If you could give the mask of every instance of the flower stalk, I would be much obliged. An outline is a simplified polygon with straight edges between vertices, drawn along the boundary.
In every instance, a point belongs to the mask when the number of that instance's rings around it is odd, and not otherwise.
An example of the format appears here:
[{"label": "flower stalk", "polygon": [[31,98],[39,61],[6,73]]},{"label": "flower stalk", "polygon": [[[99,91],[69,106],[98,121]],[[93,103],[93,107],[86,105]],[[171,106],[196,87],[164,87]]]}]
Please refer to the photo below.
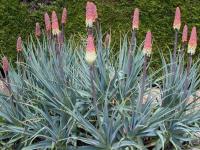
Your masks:
[{"label": "flower stalk", "polygon": [[187,25],[184,25],[182,36],[182,46],[180,52],[179,59],[180,57],[179,61],[180,65],[179,71],[179,75],[181,75],[181,72],[183,71],[183,67],[185,65],[181,63],[181,60],[185,59],[183,58],[184,56],[184,52],[186,48],[187,44],[188,33],[188,29]]},{"label": "flower stalk", "polygon": [[109,60],[109,51],[111,39],[111,35],[108,33],[107,33],[105,38],[105,42],[103,43],[105,43],[106,53],[106,62],[110,61]]},{"label": "flower stalk", "polygon": [[192,30],[188,44],[188,51],[187,51],[189,55],[188,58],[187,70],[187,74],[185,82],[184,91],[184,98],[187,98],[188,94],[189,82],[189,78],[192,62],[192,57],[195,53],[197,45],[197,36],[196,27],[193,27]]},{"label": "flower stalk", "polygon": [[175,75],[176,65],[176,55],[177,51],[178,37],[178,30],[175,30],[175,36],[174,43],[174,47],[172,59],[172,65],[173,63],[172,70],[173,74]]},{"label": "flower stalk", "polygon": [[176,63],[176,55],[177,51],[178,37],[178,33],[180,29],[181,25],[181,14],[180,9],[178,6],[176,9],[175,16],[173,24],[173,27],[175,31],[174,47],[174,48],[172,60],[173,68],[172,66],[172,71],[175,75]]},{"label": "flower stalk", "polygon": [[132,68],[133,57],[135,52],[136,42],[136,30],[140,29],[139,28],[139,10],[137,7],[134,11],[132,22],[132,32],[131,41],[128,53],[128,76],[130,76]]},{"label": "flower stalk", "polygon": [[139,103],[139,107],[137,108],[141,109],[141,106],[143,102],[144,92],[145,84],[147,73],[147,59],[148,57],[145,53],[144,58],[143,71],[141,85],[141,89]]},{"label": "flower stalk", "polygon": [[97,16],[97,12],[96,5],[92,2],[87,2],[86,7],[86,19],[87,35],[88,35],[87,40],[86,50],[85,57],[86,62],[89,64],[90,79],[91,83],[91,88],[92,102],[97,115],[97,120],[100,126],[101,121],[100,120],[98,107],[97,102],[97,96],[96,89],[94,84],[95,70],[94,63],[97,57],[96,52],[94,41],[93,32],[93,24],[96,20],[98,15]]},{"label": "flower stalk", "polygon": [[61,34],[62,32],[62,38],[64,42],[64,40],[65,26],[65,25],[67,21],[67,10],[68,9],[64,8],[62,14],[62,18],[61,23],[62,29]]},{"label": "flower stalk", "polygon": [[128,53],[128,76],[130,76],[132,69],[133,55],[134,57],[136,42],[136,31],[135,28],[132,32],[131,41]]},{"label": "flower stalk", "polygon": [[142,76],[140,96],[139,100],[139,104],[138,109],[140,109],[141,111],[144,96],[144,92],[145,84],[147,73],[147,69],[148,57],[150,57],[152,50],[152,35],[150,31],[148,31],[146,35],[145,41],[144,44],[143,52],[144,56],[144,60]]}]

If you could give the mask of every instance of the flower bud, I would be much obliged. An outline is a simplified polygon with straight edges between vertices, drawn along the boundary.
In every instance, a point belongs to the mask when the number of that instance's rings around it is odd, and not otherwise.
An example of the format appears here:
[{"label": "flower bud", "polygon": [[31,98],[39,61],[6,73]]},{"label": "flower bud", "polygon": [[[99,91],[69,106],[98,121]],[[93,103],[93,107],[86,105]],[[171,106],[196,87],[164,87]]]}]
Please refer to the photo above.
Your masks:
[{"label": "flower bud", "polygon": [[7,57],[4,56],[2,59],[2,67],[5,74],[7,74],[9,70],[9,63]]},{"label": "flower bud", "polygon": [[62,18],[61,22],[62,24],[66,24],[67,18],[67,12],[66,8],[64,8],[62,14]]},{"label": "flower bud", "polygon": [[49,13],[45,13],[45,16],[44,17],[46,30],[47,32],[51,31],[51,23],[50,18],[48,14]]},{"label": "flower bud", "polygon": [[98,17],[96,5],[92,2],[87,2],[86,9],[86,27],[92,27],[93,25],[93,24],[97,18]]},{"label": "flower bud", "polygon": [[59,28],[58,19],[55,11],[53,11],[52,14],[52,34],[54,35],[58,35],[59,31],[60,32]]},{"label": "flower bud", "polygon": [[178,6],[176,9],[174,21],[173,26],[174,29],[180,30],[181,24],[181,14],[180,9]]},{"label": "flower bud", "polygon": [[187,42],[188,34],[188,28],[186,24],[183,29],[182,38],[182,43],[183,43]]},{"label": "flower bud", "polygon": [[135,30],[135,29],[138,30],[139,28],[139,10],[137,7],[134,11],[132,22],[132,29]]},{"label": "flower bud", "polygon": [[193,27],[192,30],[188,44],[188,51],[187,52],[192,55],[195,54],[196,49],[197,45],[197,34],[196,27]]},{"label": "flower bud", "polygon": [[143,53],[148,56],[150,56],[152,51],[152,35],[150,31],[148,31],[146,35],[145,41],[144,42]]},{"label": "flower bud", "polygon": [[36,23],[35,31],[35,35],[36,37],[40,37],[41,36],[41,32],[39,23]]},{"label": "flower bud", "polygon": [[22,50],[22,41],[21,37],[18,37],[16,47],[17,52],[23,51]]}]

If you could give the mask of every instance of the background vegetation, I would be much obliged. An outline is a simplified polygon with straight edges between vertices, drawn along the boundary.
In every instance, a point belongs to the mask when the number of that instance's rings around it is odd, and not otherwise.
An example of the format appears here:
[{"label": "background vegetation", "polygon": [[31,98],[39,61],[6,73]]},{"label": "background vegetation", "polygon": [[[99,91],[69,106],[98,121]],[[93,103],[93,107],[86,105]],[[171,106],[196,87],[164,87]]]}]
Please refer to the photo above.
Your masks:
[{"label": "background vegetation", "polygon": [[[167,46],[172,46],[173,40],[173,30],[171,25],[173,21],[175,8],[178,6],[180,6],[182,14],[182,27],[186,22],[189,26],[189,30],[193,25],[197,26],[197,30],[200,26],[200,0],[148,0],[150,1],[142,0],[97,0],[93,1],[97,4],[99,18],[103,28],[103,33],[111,29],[113,42],[118,43],[119,39],[116,39],[120,33],[128,33],[131,29],[131,15],[134,9],[134,8],[138,7],[141,12],[141,24],[139,32],[139,44],[144,39],[145,33],[150,28],[154,37],[154,49],[161,48],[165,51]],[[85,8],[86,0],[22,0],[24,1],[16,0],[1,0],[0,3],[0,49],[1,53],[5,54],[12,58],[15,58],[15,45],[17,36],[21,35],[23,39],[26,39],[30,33],[34,32],[35,22],[40,22],[43,26],[43,15],[47,10],[50,14],[52,10],[56,10],[59,15],[60,19],[63,7],[66,7],[68,11],[68,22],[66,28],[67,32],[66,36],[73,34],[85,35]],[[153,53],[156,54],[157,52]]]}]

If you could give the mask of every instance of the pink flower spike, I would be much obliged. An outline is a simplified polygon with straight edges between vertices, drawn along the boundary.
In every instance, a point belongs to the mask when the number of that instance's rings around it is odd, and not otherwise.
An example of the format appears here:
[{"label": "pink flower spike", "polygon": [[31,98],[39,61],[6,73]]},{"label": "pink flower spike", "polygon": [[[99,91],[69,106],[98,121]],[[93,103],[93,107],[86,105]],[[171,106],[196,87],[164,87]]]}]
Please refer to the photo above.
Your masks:
[{"label": "pink flower spike", "polygon": [[181,24],[181,14],[180,9],[178,6],[176,9],[174,21],[173,26],[174,29],[180,30]]},{"label": "pink flower spike", "polygon": [[145,41],[144,42],[143,53],[148,56],[150,56],[152,51],[152,35],[150,31],[148,31],[146,35]]},{"label": "pink flower spike", "polygon": [[48,33],[51,29],[51,23],[50,18],[48,14],[49,13],[45,13],[44,17],[46,30]]},{"label": "pink flower spike", "polygon": [[97,55],[96,54],[94,42],[94,36],[93,38],[92,34],[89,34],[87,39],[86,52],[85,58],[88,63],[89,64],[93,64],[96,59]]},{"label": "pink flower spike", "polygon": [[184,25],[182,36],[182,43],[183,43],[187,42],[188,34],[188,29],[187,25]]},{"label": "pink flower spike", "polygon": [[39,23],[37,21],[35,29],[35,35],[36,37],[40,37],[41,36],[41,32]]},{"label": "pink flower spike", "polygon": [[93,24],[98,17],[96,5],[92,2],[87,2],[86,7],[86,27],[92,27],[93,25]]},{"label": "pink flower spike", "polygon": [[92,35],[93,34],[89,34],[87,40],[86,52],[87,51],[91,52],[95,51],[94,39]]},{"label": "pink flower spike", "polygon": [[68,9],[64,8],[62,14],[62,18],[61,22],[62,24],[66,24],[67,18],[67,10]]},{"label": "pink flower spike", "polygon": [[2,59],[2,67],[5,74],[7,74],[7,73],[9,70],[9,63],[7,57],[4,56]]},{"label": "pink flower spike", "polygon": [[192,55],[195,54],[196,49],[197,45],[197,34],[196,27],[193,27],[192,30],[188,44],[188,51],[187,52]]},{"label": "pink flower spike", "polygon": [[132,21],[132,29],[135,30],[135,29],[138,30],[139,28],[139,9],[137,8],[135,8]]},{"label": "pink flower spike", "polygon": [[52,14],[52,34],[54,35],[58,35],[59,31],[60,32],[59,28],[58,19],[55,11],[53,11]]},{"label": "pink flower spike", "polygon": [[22,41],[21,37],[18,37],[16,47],[17,52],[23,51],[22,50]]}]

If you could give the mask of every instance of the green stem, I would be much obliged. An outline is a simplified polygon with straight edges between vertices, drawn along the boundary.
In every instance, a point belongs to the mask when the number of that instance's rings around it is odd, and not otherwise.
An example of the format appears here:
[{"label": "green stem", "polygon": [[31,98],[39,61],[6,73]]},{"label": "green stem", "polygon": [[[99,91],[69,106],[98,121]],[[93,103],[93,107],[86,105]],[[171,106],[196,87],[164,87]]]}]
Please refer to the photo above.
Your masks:
[{"label": "green stem", "polygon": [[100,121],[99,113],[97,101],[96,90],[94,83],[94,65],[90,65],[90,73],[91,87],[92,99],[93,105],[95,109],[97,117],[97,118],[99,125],[100,126],[101,126]]},{"label": "green stem", "polygon": [[64,24],[62,24],[62,29],[61,34],[63,42],[64,42],[64,32],[65,28],[64,30]]},{"label": "green stem", "polygon": [[193,55],[189,54],[187,68],[187,74],[185,82],[184,91],[184,98],[187,98],[189,85],[189,79],[190,71],[192,63],[192,56]]},{"label": "green stem", "polygon": [[132,69],[133,55],[134,57],[136,42],[136,31],[134,30],[133,29],[132,34],[131,41],[128,53],[128,76],[130,76]]},{"label": "green stem", "polygon": [[179,74],[180,76],[183,70],[184,64],[185,63],[181,63],[184,61],[182,61],[184,58],[183,59],[184,55],[184,51],[186,47],[186,43],[184,42],[181,49],[179,59],[180,57],[179,64],[180,62]]},{"label": "green stem", "polygon": [[176,63],[176,56],[177,50],[178,36],[178,30],[175,30],[175,34],[174,47],[173,56],[172,60],[173,70],[172,70],[174,74],[174,78],[175,77]]},{"label": "green stem", "polygon": [[141,110],[143,98],[144,97],[144,93],[145,83],[147,71],[147,57],[149,57],[145,54],[144,58],[143,71],[142,81],[141,85],[141,89],[139,103],[138,109],[140,109]]}]

